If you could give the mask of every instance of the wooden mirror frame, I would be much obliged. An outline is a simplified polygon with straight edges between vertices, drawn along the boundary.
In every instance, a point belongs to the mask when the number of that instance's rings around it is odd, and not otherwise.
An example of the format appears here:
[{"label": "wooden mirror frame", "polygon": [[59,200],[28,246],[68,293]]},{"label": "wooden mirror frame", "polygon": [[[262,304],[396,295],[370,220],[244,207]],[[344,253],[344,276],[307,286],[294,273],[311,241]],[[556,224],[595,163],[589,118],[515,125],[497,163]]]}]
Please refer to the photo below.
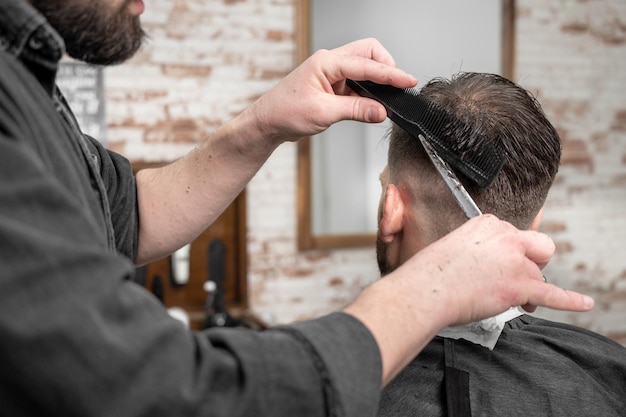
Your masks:
[{"label": "wooden mirror frame", "polygon": [[[324,249],[371,246],[375,245],[375,234],[370,233],[317,235],[313,234],[311,201],[312,195],[311,164],[311,149],[310,138],[303,138],[297,144],[297,206],[298,234],[297,238],[299,250]],[[509,79],[513,80],[514,73],[515,21],[515,0],[502,0],[502,24],[501,28],[502,44],[501,57],[502,75]],[[311,9],[310,0],[295,0],[295,43],[296,47],[295,56],[297,65],[303,62],[311,53]]]}]

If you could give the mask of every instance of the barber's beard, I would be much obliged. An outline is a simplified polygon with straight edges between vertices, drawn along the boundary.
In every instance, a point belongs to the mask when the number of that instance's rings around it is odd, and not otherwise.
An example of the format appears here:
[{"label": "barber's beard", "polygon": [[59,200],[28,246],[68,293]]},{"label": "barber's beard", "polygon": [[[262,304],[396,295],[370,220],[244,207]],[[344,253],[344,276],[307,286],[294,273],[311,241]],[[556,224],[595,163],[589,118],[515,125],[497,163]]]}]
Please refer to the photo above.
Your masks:
[{"label": "barber's beard", "polygon": [[390,273],[395,269],[387,260],[387,245],[377,236],[376,245],[376,252],[378,265],[381,275],[384,276]]},{"label": "barber's beard", "polygon": [[41,12],[65,41],[67,54],[74,58],[94,65],[112,65],[120,63],[132,57],[141,47],[145,34],[140,25],[139,17],[128,13],[129,0],[114,8],[104,0],[31,0],[32,5]]}]

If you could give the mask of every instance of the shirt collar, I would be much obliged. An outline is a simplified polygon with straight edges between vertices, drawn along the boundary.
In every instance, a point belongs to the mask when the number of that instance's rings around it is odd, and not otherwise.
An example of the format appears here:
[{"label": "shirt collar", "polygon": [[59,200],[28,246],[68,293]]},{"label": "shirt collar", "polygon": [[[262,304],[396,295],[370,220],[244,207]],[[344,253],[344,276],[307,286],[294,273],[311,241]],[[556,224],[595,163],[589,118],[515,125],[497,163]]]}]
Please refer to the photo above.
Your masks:
[{"label": "shirt collar", "polygon": [[65,51],[65,45],[62,38],[47,22],[44,16],[24,0],[1,0],[0,5],[0,49],[4,50],[23,63],[38,80],[50,94],[54,89],[54,82],[58,65]]},{"label": "shirt collar", "polygon": [[458,339],[464,339],[476,344],[486,347],[491,350],[495,347],[506,322],[524,314],[519,308],[514,307],[498,315],[479,321],[473,322],[462,326],[446,327],[437,335],[445,338]]}]

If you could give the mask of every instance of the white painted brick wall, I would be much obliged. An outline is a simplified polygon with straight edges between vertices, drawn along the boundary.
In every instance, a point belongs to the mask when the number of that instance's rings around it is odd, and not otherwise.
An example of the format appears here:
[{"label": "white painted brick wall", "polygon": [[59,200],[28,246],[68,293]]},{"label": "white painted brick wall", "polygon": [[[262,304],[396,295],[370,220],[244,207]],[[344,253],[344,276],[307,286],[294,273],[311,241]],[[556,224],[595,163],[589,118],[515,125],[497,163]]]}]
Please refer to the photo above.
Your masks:
[{"label": "white painted brick wall", "polygon": [[626,126],[624,122],[626,107],[626,2],[619,0],[588,1],[518,0],[516,75],[521,84],[538,95],[548,116],[562,135],[564,156],[562,166],[546,206],[544,226],[558,245],[557,254],[545,272],[554,282],[566,287],[588,292],[596,297],[597,306],[591,313],[581,314],[541,311],[540,315],[581,325],[608,335],[626,344],[626,195]]}]

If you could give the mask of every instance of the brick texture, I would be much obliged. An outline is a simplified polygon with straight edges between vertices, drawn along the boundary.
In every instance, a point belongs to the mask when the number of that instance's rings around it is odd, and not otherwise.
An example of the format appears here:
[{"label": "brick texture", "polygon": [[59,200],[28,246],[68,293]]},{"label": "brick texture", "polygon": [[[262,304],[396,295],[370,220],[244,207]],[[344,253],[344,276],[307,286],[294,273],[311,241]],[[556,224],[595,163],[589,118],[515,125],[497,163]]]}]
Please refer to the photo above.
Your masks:
[{"label": "brick texture", "polygon": [[[598,304],[592,313],[576,314],[539,310],[536,314],[588,327],[626,344],[626,164],[626,3],[622,0],[517,0],[515,80],[538,96],[551,120],[555,123],[563,139],[563,163],[546,206],[543,230],[554,238],[558,251],[545,273],[553,283],[592,294]],[[280,80],[292,67],[295,57],[293,0],[155,0],[148,3],[143,23],[151,38],[144,50],[127,65],[107,69],[105,74],[108,145],[127,156],[132,160],[155,161],[171,160],[183,154]],[[361,288],[378,278],[373,248],[298,252],[296,242],[296,146],[288,143],[277,150],[247,188],[248,218],[249,293],[251,306],[262,318],[274,324],[316,316],[339,308],[348,303]]]},{"label": "brick texture", "polygon": [[557,284],[589,293],[596,298],[596,307],[591,313],[577,314],[541,310],[539,315],[580,325],[607,335],[626,345],[626,260],[624,256],[626,243],[626,132],[624,121],[626,103],[626,2],[617,0],[563,1],[518,0],[516,72],[517,81],[538,96],[548,116],[556,126],[563,140],[562,165],[546,205],[543,228],[557,243],[557,254],[546,270],[546,275]]}]

